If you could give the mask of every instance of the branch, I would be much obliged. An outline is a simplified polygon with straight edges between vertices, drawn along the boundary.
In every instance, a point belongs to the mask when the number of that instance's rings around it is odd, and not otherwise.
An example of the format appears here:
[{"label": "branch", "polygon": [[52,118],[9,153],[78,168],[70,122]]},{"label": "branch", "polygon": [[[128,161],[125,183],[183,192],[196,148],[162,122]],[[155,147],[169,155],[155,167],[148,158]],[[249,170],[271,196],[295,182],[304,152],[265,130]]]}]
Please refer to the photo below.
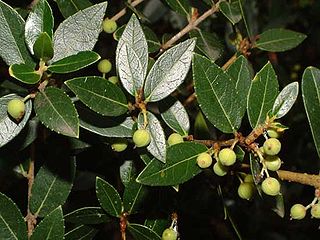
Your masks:
[{"label": "branch", "polygon": [[[111,18],[111,20],[117,21],[119,19],[123,16],[124,16],[127,10],[127,7],[124,8]],[[138,5],[144,1],[146,0],[136,0],[134,1],[130,4],[133,8],[134,7]]]},{"label": "branch", "polygon": [[279,170],[277,171],[278,177],[282,180],[288,181],[290,182],[294,182],[298,183],[312,186],[319,190],[320,186],[320,175],[316,175],[304,173],[300,173],[283,170]]}]

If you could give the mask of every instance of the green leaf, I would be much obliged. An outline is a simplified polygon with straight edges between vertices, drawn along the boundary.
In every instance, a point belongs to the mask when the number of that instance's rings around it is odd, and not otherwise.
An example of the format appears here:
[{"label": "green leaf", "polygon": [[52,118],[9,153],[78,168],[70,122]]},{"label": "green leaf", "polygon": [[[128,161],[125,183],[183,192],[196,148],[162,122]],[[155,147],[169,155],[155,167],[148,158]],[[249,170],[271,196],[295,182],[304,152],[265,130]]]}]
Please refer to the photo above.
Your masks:
[{"label": "green leaf", "polygon": [[313,138],[319,157],[320,157],[320,100],[320,69],[313,67],[309,67],[305,69],[302,78],[302,94],[304,105],[308,120],[311,130]]},{"label": "green leaf", "polygon": [[200,107],[207,118],[213,125],[223,132],[227,133],[231,133],[235,131],[240,127],[242,118],[245,112],[247,94],[250,84],[250,75],[246,59],[241,56],[224,72],[221,68],[211,61],[200,55],[195,55],[193,59],[193,70],[195,85],[195,90]]},{"label": "green leaf", "polygon": [[141,240],[161,240],[161,237],[155,232],[147,227],[143,225],[131,223],[129,224],[128,225],[128,231],[133,235],[134,239]]},{"label": "green leaf", "polygon": [[270,29],[264,32],[259,35],[259,39],[256,42],[256,47],[262,50],[274,52],[280,52],[289,50],[299,45],[307,36],[304,34],[297,32],[285,29],[277,28],[273,29]]},{"label": "green leaf", "polygon": [[64,18],[67,18],[72,15],[78,12],[79,11],[89,7],[93,5],[92,4],[89,0],[75,0],[77,1],[71,0],[53,0],[57,3],[58,7]]},{"label": "green leaf", "polygon": [[41,77],[41,76],[37,71],[36,72],[32,66],[24,64],[14,64],[9,67],[9,75],[20,81],[27,84],[34,84],[40,81]]},{"label": "green leaf", "polygon": [[190,128],[190,124],[189,117],[186,110],[182,104],[181,103],[181,102],[172,97],[173,98],[166,98],[159,103],[159,106],[162,118],[169,127],[176,132],[183,136],[187,136]]},{"label": "green leaf", "polygon": [[163,99],[173,92],[184,80],[189,70],[194,49],[196,40],[194,39],[190,39],[185,41],[178,44],[165,52],[158,58],[148,74],[145,82],[144,91],[146,101],[153,102]]},{"label": "green leaf", "polygon": [[108,81],[104,78],[95,76],[89,76],[87,77],[80,77],[69,80],[64,83],[76,94],[76,95],[84,104],[94,111],[104,116],[118,116],[128,111],[127,99],[121,89],[116,85]]},{"label": "green leaf", "polygon": [[152,186],[170,186],[180,184],[185,182],[189,180],[201,172],[201,170],[196,163],[196,159],[199,154],[207,151],[207,147],[205,145],[192,142],[184,142],[179,144],[173,145],[168,148],[167,153],[166,164],[162,164],[158,161],[151,161],[144,169],[137,178],[137,182],[141,182],[139,183]]},{"label": "green leaf", "polygon": [[160,236],[161,236],[164,230],[169,226],[170,226],[171,221],[168,220],[170,219],[146,219],[144,223],[144,225],[155,232]]},{"label": "green leaf", "polygon": [[279,195],[275,196],[275,205],[272,209],[276,214],[282,218],[284,218],[285,214],[284,199],[282,194],[277,194]]},{"label": "green leaf", "polygon": [[51,62],[55,62],[66,57],[77,54],[78,52],[85,51],[91,51],[94,47],[98,39],[98,37],[102,29],[102,23],[105,13],[107,5],[107,2],[103,2],[98,4],[97,4],[80,11],[69,17],[60,24],[54,34],[54,38],[53,42],[54,48],[54,56]]},{"label": "green leaf", "polygon": [[88,66],[94,63],[100,59],[100,55],[92,51],[84,51],[67,57],[55,62],[48,67],[48,70],[55,73],[68,73],[73,72]]},{"label": "green leaf", "polygon": [[250,124],[252,128],[255,128],[258,124],[263,123],[266,119],[268,113],[272,108],[276,98],[279,92],[278,90],[279,86],[276,74],[270,62],[268,62],[256,75],[252,81],[250,89],[247,104],[247,110]]},{"label": "green leaf", "polygon": [[191,6],[188,0],[166,0],[167,3],[170,7],[172,9],[176,12],[184,16],[188,17],[191,12]]},{"label": "green leaf", "polygon": [[189,34],[191,38],[196,38],[197,40],[196,45],[196,49],[213,61],[216,61],[222,55],[224,47],[223,45],[216,34],[212,32],[207,32],[200,29],[196,29],[191,31],[190,30]]},{"label": "green leaf", "polygon": [[127,187],[129,183],[134,177],[136,174],[136,168],[135,168],[132,160],[126,160],[120,167],[119,171],[120,175],[121,182],[122,182],[125,187]]},{"label": "green leaf", "polygon": [[250,167],[251,173],[253,177],[254,183],[258,192],[261,197],[262,195],[262,191],[260,187],[260,184],[262,180],[261,175],[261,170],[262,170],[260,162],[258,158],[256,157],[251,153],[249,155]]},{"label": "green leaf", "polygon": [[78,115],[74,106],[70,98],[60,89],[53,87],[47,87],[44,91],[40,91],[36,96],[34,102],[34,108],[37,115],[39,119],[45,126],[58,133],[64,135],[72,137],[79,137],[79,122]]},{"label": "green leaf", "polygon": [[42,239],[51,240],[63,240],[64,238],[64,223],[63,214],[61,206],[59,206],[54,210],[40,222],[40,223],[34,230],[32,235],[31,236],[30,240],[44,240]]},{"label": "green leaf", "polygon": [[23,217],[19,209],[15,203],[9,198],[5,195],[1,193],[0,194],[0,237],[1,239],[12,240],[27,240],[27,228]]},{"label": "green leaf", "polygon": [[49,35],[45,32],[44,32],[42,33],[41,33],[35,42],[33,46],[34,55],[39,59],[46,61],[50,60],[53,56],[53,52],[52,41]]},{"label": "green leaf", "polygon": [[52,10],[50,6],[46,0],[39,0],[35,6],[34,6],[27,19],[25,25],[25,40],[30,52],[33,54],[34,52],[34,44],[41,34],[46,33],[50,40],[52,39],[54,22]]},{"label": "green leaf", "polygon": [[220,10],[227,19],[234,25],[239,22],[242,18],[241,13],[241,11],[238,0],[232,0],[229,2],[225,1],[221,2],[219,6]]},{"label": "green leaf", "polygon": [[78,226],[66,233],[64,237],[65,240],[89,240],[94,239],[94,237],[98,232],[98,230],[90,226],[83,225],[79,225],[81,226]]},{"label": "green leaf", "polygon": [[[146,128],[149,132],[151,136],[151,141],[149,145],[147,146],[147,150],[155,157],[159,160],[163,162],[167,161],[166,160],[166,141],[164,132],[160,122],[151,112],[147,112],[147,116],[148,124]],[[144,128],[144,117],[142,113],[141,112],[138,116],[138,129],[140,129]]]},{"label": "green leaf", "polygon": [[106,212],[112,216],[119,217],[120,217],[121,214],[123,210],[123,204],[119,194],[115,188],[110,184],[104,180],[98,177],[96,179],[96,194],[98,199],[101,206]]},{"label": "green leaf", "polygon": [[131,95],[136,96],[140,90],[143,86],[145,77],[147,72],[148,58],[148,48],[146,39],[140,24],[136,16],[133,14],[130,19],[123,32],[117,46],[116,53],[116,65],[119,76],[123,86]]},{"label": "green leaf", "polygon": [[50,165],[43,165],[40,169],[35,178],[34,183],[32,190],[32,195],[30,201],[30,207],[33,213],[39,215],[37,216],[43,217],[52,211],[60,205],[64,204],[72,188],[75,175],[76,164],[74,160],[63,163],[66,165],[63,166],[57,163],[55,164],[51,163]]},{"label": "green leaf", "polygon": [[23,117],[20,121],[21,122],[17,122],[13,120],[8,116],[7,109],[7,105],[10,100],[17,98],[21,98],[21,97],[15,94],[10,94],[4,96],[0,98],[0,147],[4,146],[6,144],[16,137],[26,125],[30,117],[32,110],[32,101],[30,100],[26,102],[25,103],[25,113]]},{"label": "green leaf", "polygon": [[74,210],[75,211],[69,213],[64,216],[65,221],[68,222],[78,224],[98,224],[103,223],[111,221],[110,220],[109,216],[107,216],[104,210],[99,207],[84,207]]},{"label": "green leaf", "polygon": [[141,184],[137,182],[136,182],[135,178],[131,178],[129,182],[125,187],[123,198],[123,201],[124,209],[128,214],[132,214],[137,213],[140,208],[142,208],[145,203],[145,198],[147,194],[147,186]]},{"label": "green leaf", "polygon": [[282,90],[277,97],[274,103],[272,110],[272,116],[274,116],[278,119],[281,118],[287,114],[290,109],[291,109],[297,98],[299,90],[299,86],[298,82],[292,82],[282,89]]},{"label": "green leaf", "polygon": [[245,4],[241,3],[245,1],[243,0],[238,0],[238,5],[240,10],[241,16],[243,20],[245,26],[249,39],[251,39],[252,35],[252,28],[251,30],[252,26],[248,23],[248,18],[244,11],[244,7],[242,6]]},{"label": "green leaf", "polygon": [[16,12],[13,8],[2,1],[0,1],[0,33],[1,31],[0,38],[0,55],[7,65],[18,64],[28,64],[32,66],[35,65],[28,51],[25,43],[24,34],[25,23],[21,16]]}]

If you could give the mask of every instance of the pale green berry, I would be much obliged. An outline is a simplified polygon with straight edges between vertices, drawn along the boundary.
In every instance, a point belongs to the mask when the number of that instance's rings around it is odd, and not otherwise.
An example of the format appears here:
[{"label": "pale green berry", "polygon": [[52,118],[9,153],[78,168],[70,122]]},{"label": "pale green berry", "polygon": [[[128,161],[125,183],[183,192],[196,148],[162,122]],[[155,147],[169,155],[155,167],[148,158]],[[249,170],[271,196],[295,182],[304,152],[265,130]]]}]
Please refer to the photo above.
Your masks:
[{"label": "pale green berry", "polygon": [[9,101],[7,105],[7,111],[9,115],[13,118],[18,121],[24,116],[25,110],[25,103],[20,99],[13,99]]},{"label": "pale green berry", "polygon": [[273,171],[278,171],[280,168],[282,163],[281,159],[277,156],[268,156],[266,157],[264,162],[268,170]]},{"label": "pale green berry", "polygon": [[212,158],[211,155],[205,152],[204,153],[200,153],[197,158],[196,160],[199,167],[202,168],[206,168],[210,166],[211,166],[212,162]]},{"label": "pale green berry", "polygon": [[117,84],[119,82],[119,78],[116,76],[111,76],[107,79],[114,84]]},{"label": "pale green berry", "polygon": [[177,238],[177,232],[172,228],[168,228],[164,230],[162,234],[162,238],[160,239],[165,240],[176,240]]},{"label": "pale green berry", "polygon": [[318,204],[314,204],[311,208],[310,212],[312,217],[315,218],[319,219],[320,217],[320,203],[316,203]]},{"label": "pale green berry", "polygon": [[102,73],[107,73],[111,71],[112,67],[112,66],[111,62],[107,59],[103,59],[99,61],[98,66],[98,70]]},{"label": "pale green berry", "polygon": [[219,176],[225,176],[227,174],[228,170],[228,168],[227,167],[222,165],[220,162],[216,162],[213,167],[214,173]]},{"label": "pale green berry", "polygon": [[168,138],[167,143],[168,141],[169,146],[171,146],[175,144],[182,143],[184,141],[182,136],[180,134],[176,133],[172,133]]},{"label": "pale green berry", "polygon": [[254,183],[253,175],[249,174],[247,174],[244,179],[244,182],[249,183]]},{"label": "pale green berry", "polygon": [[240,184],[238,188],[238,194],[240,198],[247,200],[251,200],[253,196],[255,189],[253,184],[248,182],[244,182]]},{"label": "pale green berry", "polygon": [[270,138],[266,140],[263,145],[264,152],[265,154],[273,156],[276,155],[280,152],[281,148],[281,144],[279,140],[275,138]]},{"label": "pale green berry", "polygon": [[151,137],[149,131],[145,129],[138,129],[138,130],[134,132],[133,137],[133,141],[137,147],[143,147],[147,146],[150,142],[151,141]]},{"label": "pale green berry", "polygon": [[293,219],[299,220],[303,219],[306,215],[306,208],[301,204],[295,204],[291,207],[290,212],[290,217]]},{"label": "pale green berry", "polygon": [[117,28],[117,23],[113,20],[107,18],[103,20],[103,30],[107,33],[113,33]]},{"label": "pale green berry", "polygon": [[126,149],[128,145],[128,141],[124,138],[121,138],[113,140],[111,146],[113,150],[117,152],[121,152],[125,150]]},{"label": "pale green berry", "polygon": [[228,148],[223,148],[225,149],[220,150],[218,156],[219,161],[222,165],[226,166],[230,166],[234,164],[236,161],[236,155],[234,151],[232,149]]},{"label": "pale green berry", "polygon": [[265,194],[269,195],[274,196],[278,195],[280,192],[280,185],[279,181],[275,178],[271,177],[266,177],[268,178],[264,179],[261,185],[262,190]]},{"label": "pale green berry", "polygon": [[276,130],[272,129],[268,129],[267,132],[268,136],[271,138],[279,138],[280,136],[280,135]]}]

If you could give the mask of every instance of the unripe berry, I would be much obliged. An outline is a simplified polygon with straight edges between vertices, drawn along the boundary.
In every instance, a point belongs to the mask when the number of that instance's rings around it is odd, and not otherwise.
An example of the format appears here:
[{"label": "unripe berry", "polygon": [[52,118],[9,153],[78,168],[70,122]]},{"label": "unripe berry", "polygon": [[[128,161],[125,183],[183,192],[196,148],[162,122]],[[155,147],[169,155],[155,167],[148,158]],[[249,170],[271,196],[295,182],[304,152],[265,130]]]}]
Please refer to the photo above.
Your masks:
[{"label": "unripe berry", "polygon": [[320,217],[320,203],[316,203],[318,204],[313,205],[311,208],[310,212],[312,217],[315,218],[319,219]]},{"label": "unripe berry", "polygon": [[116,76],[111,76],[107,79],[114,84],[117,84],[119,82],[119,78]]},{"label": "unripe berry", "polygon": [[117,28],[117,23],[113,20],[107,18],[103,20],[103,30],[107,33],[113,33]]},{"label": "unripe berry", "polygon": [[299,220],[303,219],[306,215],[306,211],[305,207],[301,204],[295,204],[291,207],[290,212],[290,217],[293,219]]},{"label": "unripe berry", "polygon": [[107,73],[111,71],[112,67],[112,66],[111,62],[107,59],[103,59],[99,61],[98,66],[98,70],[102,73]]},{"label": "unripe berry", "polygon": [[172,133],[168,138],[167,143],[168,141],[169,146],[171,146],[175,144],[182,143],[184,141],[182,136],[180,134],[176,133]]},{"label": "unripe berry", "polygon": [[113,140],[113,141],[111,145],[112,149],[117,152],[121,152],[125,150],[126,149],[128,145],[128,141],[124,138],[121,138],[117,139]]},{"label": "unripe berry", "polygon": [[7,111],[9,115],[17,121],[20,121],[23,116],[25,112],[25,103],[20,99],[13,99],[9,101],[7,105]]},{"label": "unripe berry", "polygon": [[197,158],[196,160],[199,167],[201,168],[205,168],[209,167],[212,163],[212,160],[211,155],[205,152],[204,153],[200,153]]},{"label": "unripe berry", "polygon": [[238,188],[238,193],[239,197],[243,199],[248,200],[252,199],[254,192],[255,189],[253,184],[252,183],[244,182],[240,184]]},{"label": "unripe berry", "polygon": [[270,138],[266,140],[263,145],[264,152],[265,154],[273,156],[276,155],[280,152],[281,148],[281,144],[279,140],[275,138]]},{"label": "unripe berry", "polygon": [[133,137],[133,141],[137,147],[143,147],[147,146],[150,142],[151,141],[151,137],[149,131],[145,129],[138,129],[138,130],[134,132]]},{"label": "unripe berry", "polygon": [[222,165],[220,162],[216,162],[213,167],[214,173],[219,176],[223,176],[227,174],[228,170],[228,168],[227,167]]},{"label": "unripe berry", "polygon": [[176,240],[177,238],[177,232],[173,230],[175,229],[170,228],[168,228],[164,230],[162,234],[162,238],[160,239],[165,240]]},{"label": "unripe berry", "polygon": [[236,155],[234,151],[232,149],[228,148],[223,148],[225,149],[220,150],[218,156],[219,161],[222,165],[226,166],[230,166],[234,164],[236,161]]},{"label": "unripe berry", "polygon": [[244,182],[247,183],[254,183],[254,180],[252,175],[251,174],[247,174],[244,179]]},{"label": "unripe berry", "polygon": [[271,177],[268,177],[262,182],[261,187],[263,192],[268,195],[275,196],[279,194],[280,192],[280,185],[279,181],[275,178]]},{"label": "unripe berry", "polygon": [[282,163],[280,158],[277,156],[267,156],[265,159],[265,164],[268,170],[272,171],[276,171],[280,169]]},{"label": "unripe berry", "polygon": [[279,138],[280,136],[280,135],[276,130],[272,129],[268,129],[267,132],[268,136],[271,138]]}]

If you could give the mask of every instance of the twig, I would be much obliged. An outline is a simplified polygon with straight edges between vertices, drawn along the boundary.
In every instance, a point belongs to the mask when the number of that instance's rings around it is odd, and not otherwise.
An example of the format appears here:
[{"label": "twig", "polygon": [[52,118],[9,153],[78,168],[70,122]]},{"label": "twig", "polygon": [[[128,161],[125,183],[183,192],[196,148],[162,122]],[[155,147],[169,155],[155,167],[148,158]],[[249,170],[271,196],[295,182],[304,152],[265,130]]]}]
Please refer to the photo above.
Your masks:
[{"label": "twig", "polygon": [[[123,16],[124,16],[127,10],[127,7],[124,8],[111,18],[111,20],[117,21],[119,19]],[[129,4],[133,7],[134,7],[143,2],[144,1],[146,0],[136,0],[131,3]]]}]

